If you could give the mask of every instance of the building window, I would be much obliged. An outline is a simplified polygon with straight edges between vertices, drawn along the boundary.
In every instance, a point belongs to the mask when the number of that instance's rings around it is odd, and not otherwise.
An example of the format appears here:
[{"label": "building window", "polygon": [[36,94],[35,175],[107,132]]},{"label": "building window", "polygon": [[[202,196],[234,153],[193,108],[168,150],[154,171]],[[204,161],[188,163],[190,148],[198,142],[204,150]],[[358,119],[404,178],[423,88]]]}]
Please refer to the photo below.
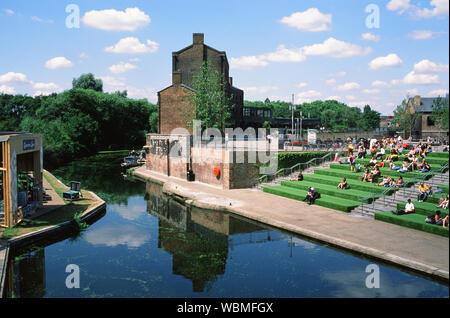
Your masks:
[{"label": "building window", "polygon": [[263,110],[262,109],[258,109],[257,112],[257,116],[259,117],[263,117]]},{"label": "building window", "polygon": [[432,116],[427,116],[427,126],[435,126],[435,122],[434,121],[431,117]]},{"label": "building window", "polygon": [[244,108],[243,111],[243,116],[246,117],[250,117],[250,109],[248,108]]}]

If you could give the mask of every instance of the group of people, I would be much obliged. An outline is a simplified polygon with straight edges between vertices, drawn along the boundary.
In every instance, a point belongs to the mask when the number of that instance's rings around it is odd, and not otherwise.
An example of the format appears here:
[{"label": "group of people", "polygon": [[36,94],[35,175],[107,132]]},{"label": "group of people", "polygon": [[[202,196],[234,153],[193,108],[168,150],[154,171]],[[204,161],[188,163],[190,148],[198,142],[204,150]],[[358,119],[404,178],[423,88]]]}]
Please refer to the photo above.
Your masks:
[{"label": "group of people", "polygon": [[[434,215],[428,216],[425,220],[426,223],[433,224],[441,226],[443,226],[443,228],[447,228],[449,225],[449,217],[447,214],[444,218],[441,216],[441,212],[440,210],[436,210]],[[415,207],[410,198],[408,200],[403,210],[392,212],[397,215],[402,215],[415,213]],[[437,207],[441,207],[446,205],[448,209],[448,201],[449,195],[447,195],[446,199],[443,199]]]}]

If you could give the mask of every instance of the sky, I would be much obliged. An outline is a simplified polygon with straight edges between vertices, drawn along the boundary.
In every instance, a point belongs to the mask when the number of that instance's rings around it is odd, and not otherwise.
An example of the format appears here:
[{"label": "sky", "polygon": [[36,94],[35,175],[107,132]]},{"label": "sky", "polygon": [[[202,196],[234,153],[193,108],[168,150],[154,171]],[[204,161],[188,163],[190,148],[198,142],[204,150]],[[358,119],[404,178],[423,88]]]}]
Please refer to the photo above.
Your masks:
[{"label": "sky", "polygon": [[382,1],[346,0],[248,0],[134,1],[100,0],[78,1],[45,0],[37,1],[15,0],[0,0],[0,93],[38,95],[45,95],[70,89],[74,78],[86,73],[92,73],[103,80],[105,92],[128,90],[129,98],[145,98],[156,104],[157,92],[171,85],[172,53],[192,44],[192,33],[205,33],[205,44],[217,49],[226,51],[234,86],[244,90],[246,100],[274,100],[291,101],[294,94],[296,104],[318,100],[334,99],[354,107],[363,107],[367,104],[384,115],[391,115],[396,106],[409,96],[445,96],[449,90],[449,0],[386,0]]}]

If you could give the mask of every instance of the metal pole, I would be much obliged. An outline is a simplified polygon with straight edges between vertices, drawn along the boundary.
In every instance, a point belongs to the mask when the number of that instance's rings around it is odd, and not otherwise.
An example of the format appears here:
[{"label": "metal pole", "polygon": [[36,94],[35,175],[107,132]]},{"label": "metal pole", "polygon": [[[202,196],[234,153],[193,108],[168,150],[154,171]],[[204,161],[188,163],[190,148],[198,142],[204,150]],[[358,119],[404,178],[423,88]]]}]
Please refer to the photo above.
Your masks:
[{"label": "metal pole", "polygon": [[291,134],[294,134],[294,94],[292,94],[292,104],[291,108],[292,112],[292,129]]},{"label": "metal pole", "polygon": [[302,110],[300,113],[300,139],[302,139]]}]

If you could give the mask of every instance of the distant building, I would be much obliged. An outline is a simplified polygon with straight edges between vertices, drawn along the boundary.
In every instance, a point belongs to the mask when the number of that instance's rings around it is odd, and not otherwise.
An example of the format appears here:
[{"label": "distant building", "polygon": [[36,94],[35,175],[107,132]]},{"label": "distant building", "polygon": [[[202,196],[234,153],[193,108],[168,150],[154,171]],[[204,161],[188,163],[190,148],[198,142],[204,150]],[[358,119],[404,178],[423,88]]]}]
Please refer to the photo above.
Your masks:
[{"label": "distant building", "polygon": [[[414,138],[421,139],[427,138],[428,136],[433,137],[441,137],[445,136],[448,137],[449,133],[448,129],[443,130],[438,127],[435,123],[432,118],[433,112],[433,105],[437,97],[426,97],[416,96],[408,100],[408,104],[411,112],[421,114],[417,120],[414,128],[412,133]],[[448,94],[444,97],[442,97],[443,100],[447,99],[447,102],[449,98]],[[448,101],[447,103],[448,108]]]}]

